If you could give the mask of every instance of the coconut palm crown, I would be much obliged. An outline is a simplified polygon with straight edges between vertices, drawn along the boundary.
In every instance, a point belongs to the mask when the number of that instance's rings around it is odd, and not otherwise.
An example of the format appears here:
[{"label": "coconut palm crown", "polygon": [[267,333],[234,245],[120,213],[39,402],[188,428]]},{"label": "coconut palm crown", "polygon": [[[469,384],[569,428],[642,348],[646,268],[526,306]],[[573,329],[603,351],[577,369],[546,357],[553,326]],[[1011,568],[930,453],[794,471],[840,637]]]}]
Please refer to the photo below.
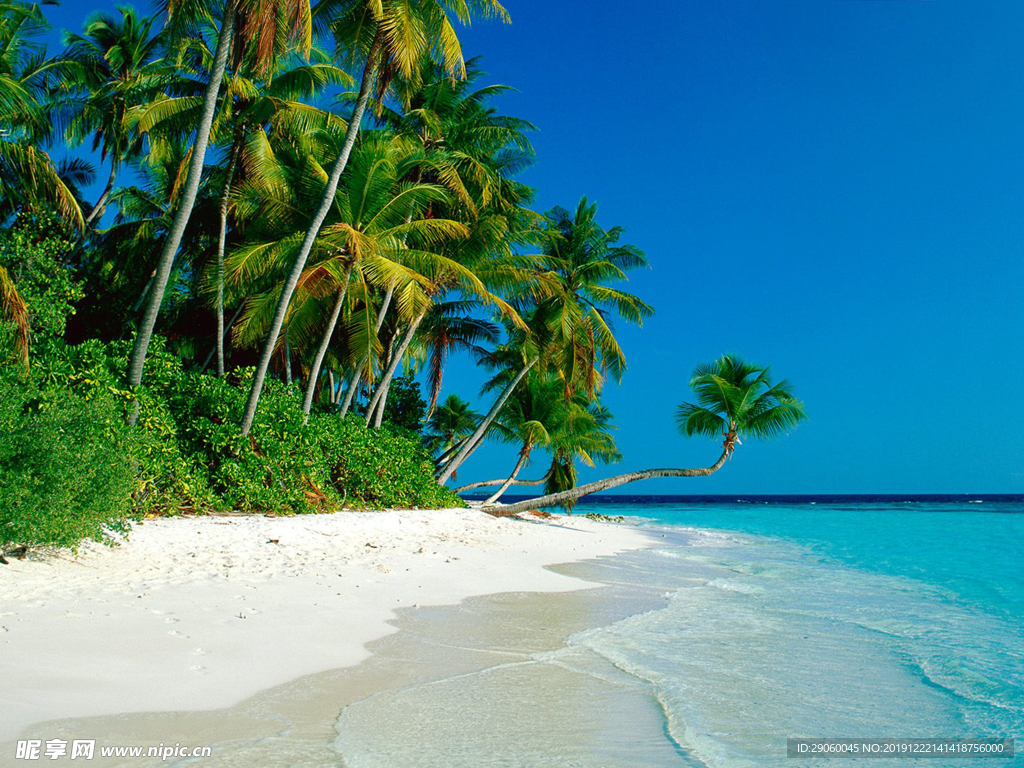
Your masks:
[{"label": "coconut palm crown", "polygon": [[678,407],[676,417],[681,432],[687,436],[722,436],[725,453],[731,453],[740,442],[740,437],[748,435],[763,439],[775,437],[786,433],[807,418],[803,403],[792,394],[790,384],[785,380],[775,383],[771,380],[770,369],[745,361],[737,356],[728,354],[710,363],[696,366],[689,384],[696,395],[696,403],[685,402]]}]

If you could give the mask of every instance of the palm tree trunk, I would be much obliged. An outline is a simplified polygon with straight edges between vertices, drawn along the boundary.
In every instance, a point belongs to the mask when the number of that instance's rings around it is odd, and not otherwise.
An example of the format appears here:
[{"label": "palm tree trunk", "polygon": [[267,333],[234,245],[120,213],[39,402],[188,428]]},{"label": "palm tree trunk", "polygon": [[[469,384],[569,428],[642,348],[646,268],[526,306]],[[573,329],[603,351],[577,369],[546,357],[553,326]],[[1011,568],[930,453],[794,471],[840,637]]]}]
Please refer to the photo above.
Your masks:
[{"label": "palm tree trunk", "polygon": [[288,328],[285,328],[284,333],[284,340],[283,351],[285,372],[286,384],[289,388],[293,382],[291,357]]},{"label": "palm tree trunk", "polygon": [[343,145],[330,174],[320,206],[313,218],[284,286],[256,369],[241,425],[241,436],[248,435],[255,417],[256,410],[268,367],[292,297],[320,229],[334,203],[339,180],[347,165],[368,100],[370,86],[375,74],[378,55],[382,42],[382,34],[378,28],[365,62],[360,89],[354,111],[347,129]]},{"label": "palm tree trunk", "polygon": [[[243,310],[245,305],[243,301],[236,309],[226,327],[222,336],[222,341],[227,338],[228,333]],[[217,351],[217,345],[215,344],[211,349],[199,370],[199,373],[203,373],[209,365]]]},{"label": "palm tree trunk", "polygon": [[520,452],[520,457],[510,477],[500,486],[496,492],[484,501],[484,505],[490,505],[496,502],[505,492],[515,480],[522,468],[528,462],[531,448],[528,444],[524,443],[523,449]]},{"label": "palm tree trunk", "polygon": [[[508,479],[496,479],[476,482],[455,488],[452,492],[458,494],[478,488],[499,485]],[[537,480],[520,480],[516,479],[510,484],[517,486],[534,486],[546,484],[552,472],[550,471]]]},{"label": "palm tree trunk", "polygon": [[[426,307],[411,323],[397,350],[393,354],[388,367],[378,386],[376,391],[367,408],[366,419],[366,425],[368,426],[377,408],[383,409],[383,398],[398,367],[406,351],[410,345],[418,328],[425,317],[428,310]],[[376,423],[379,427],[380,420]]]},{"label": "palm tree trunk", "polygon": [[383,392],[376,410],[373,425],[375,429],[379,429],[382,425],[383,417],[390,388],[390,380],[383,386]]},{"label": "palm tree trunk", "polygon": [[217,338],[216,345],[217,367],[217,375],[223,379],[225,372],[225,361],[223,340],[225,335],[224,311],[225,253],[229,204],[231,188],[236,171],[241,147],[242,132],[239,130],[233,143],[226,182],[221,197],[219,211],[220,216],[218,241],[217,262],[216,309],[217,321]]},{"label": "palm tree trunk", "polygon": [[337,391],[335,384],[335,377],[333,369],[328,369],[327,373],[329,388],[329,404],[333,406],[336,402]]},{"label": "palm tree trunk", "polygon": [[520,382],[538,361],[540,357],[535,357],[523,366],[495,403],[479,426],[463,447],[447,465],[438,480],[439,484],[444,485],[456,470],[481,443],[484,436],[506,402]]},{"label": "palm tree trunk", "polygon": [[75,244],[75,250],[84,241],[88,234],[89,227],[102,211],[109,196],[112,191],[115,184],[118,172],[118,158],[112,159],[111,169],[106,186],[91,211],[85,219],[83,225],[82,232]]},{"label": "palm tree trunk", "polygon": [[707,468],[687,469],[650,469],[623,474],[586,484],[569,490],[494,508],[485,508],[484,511],[501,516],[517,514],[524,511],[557,505],[569,501],[574,501],[584,496],[637,481],[665,477],[702,477],[711,475],[723,466],[732,451],[726,449],[715,464]]},{"label": "palm tree trunk", "polygon": [[[229,0],[226,6],[213,65],[205,94],[202,115],[193,147],[185,187],[161,254],[146,310],[139,328],[130,360],[128,374],[128,387],[135,388],[140,384],[148,349],[163,300],[172,265],[197,198],[209,138],[216,109],[218,96],[234,34],[236,14],[235,0]],[[128,422],[134,426],[138,415],[137,401]]]},{"label": "palm tree trunk", "polygon": [[[435,463],[438,467],[442,464],[446,463],[452,456],[463,448],[469,439],[469,436],[458,441],[439,455],[435,460]],[[503,481],[499,479],[492,482],[488,482],[478,485],[472,487],[481,487],[484,485],[496,485]],[[458,492],[458,488],[457,490],[452,492]]]},{"label": "palm tree trunk", "polygon": [[326,328],[316,355],[313,362],[308,381],[302,407],[304,416],[303,423],[307,423],[316,385],[319,378],[321,366],[334,333],[344,302],[349,284],[354,261],[350,261],[346,268],[344,282],[337,294]]},{"label": "palm tree trunk", "polygon": [[343,419],[347,414],[353,401],[355,394],[359,387],[361,377],[359,372],[362,366],[365,362],[365,355],[363,359],[353,373],[348,386],[345,397],[338,410],[339,416]]},{"label": "palm tree trunk", "polygon": [[[340,417],[344,418],[350,408],[355,394],[359,387],[361,371],[369,356],[369,350],[362,355],[355,368],[343,404],[339,410]],[[379,333],[384,321],[394,293],[395,287],[392,283],[388,288],[377,315],[375,333]]]}]

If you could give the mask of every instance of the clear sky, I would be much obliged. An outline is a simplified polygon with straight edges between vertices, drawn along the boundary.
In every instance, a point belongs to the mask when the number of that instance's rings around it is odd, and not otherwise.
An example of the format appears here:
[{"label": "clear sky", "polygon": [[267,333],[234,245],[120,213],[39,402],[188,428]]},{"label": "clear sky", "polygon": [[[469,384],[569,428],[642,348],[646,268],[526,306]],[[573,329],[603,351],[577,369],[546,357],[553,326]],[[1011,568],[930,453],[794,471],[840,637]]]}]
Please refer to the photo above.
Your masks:
[{"label": "clear sky", "polygon": [[[536,165],[524,178],[539,190],[536,207],[573,206],[584,195],[599,203],[602,224],[625,226],[629,241],[646,250],[653,269],[634,276],[630,288],[658,309],[643,329],[617,325],[630,366],[620,386],[608,385],[604,399],[616,415],[623,471],[654,466],[698,466],[715,461],[718,445],[677,436],[672,418],[694,364],[731,351],[771,365],[804,398],[812,420],[781,441],[743,445],[724,469],[711,478],[654,481],[621,489],[641,493],[972,493],[1024,491],[1024,301],[1024,78],[1024,2],[871,0],[599,0],[507,0],[513,25],[481,24],[462,34],[466,56],[481,55],[489,80],[517,87],[500,108],[538,124]],[[460,481],[505,475],[515,461],[513,447],[487,446],[463,466]],[[446,373],[447,390],[474,397],[483,378],[470,360],[456,358]],[[76,27],[90,9],[114,5],[106,0],[69,0],[47,14],[56,24]],[[582,472],[584,481],[610,473],[601,468]],[[545,471],[538,456],[531,475]]]}]

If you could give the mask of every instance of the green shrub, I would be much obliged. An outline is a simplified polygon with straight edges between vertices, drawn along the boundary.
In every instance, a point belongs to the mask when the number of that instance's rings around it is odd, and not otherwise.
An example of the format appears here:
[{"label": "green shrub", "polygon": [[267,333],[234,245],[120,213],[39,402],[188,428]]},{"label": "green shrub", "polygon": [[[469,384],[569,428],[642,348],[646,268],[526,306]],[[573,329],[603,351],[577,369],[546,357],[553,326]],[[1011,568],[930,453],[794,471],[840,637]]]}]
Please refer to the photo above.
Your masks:
[{"label": "green shrub", "polygon": [[460,499],[433,481],[433,463],[416,433],[388,424],[377,430],[367,430],[358,416],[342,420],[334,412],[314,412],[303,425],[300,392],[275,380],[266,382],[253,428],[246,439],[239,436],[239,426],[253,371],[244,368],[224,378],[184,370],[180,359],[167,352],[163,340],[155,337],[147,360],[144,385],[134,395],[122,386],[130,347],[129,341],[107,344],[91,341],[72,347],[56,341],[33,355],[33,377],[40,382],[44,399],[59,399],[69,387],[85,399],[113,399],[126,415],[136,397],[140,405],[139,428],[132,431],[132,450],[139,467],[132,508],[139,513],[173,513],[182,509],[204,511],[223,509],[251,512],[300,513],[337,510],[341,507],[462,506]]},{"label": "green shrub", "polygon": [[[166,351],[163,341],[155,338],[146,366],[146,385],[133,394],[122,386],[131,342],[102,343],[94,340],[73,347],[52,336],[34,346],[29,377],[13,367],[0,368],[0,544],[44,544],[73,547],[83,538],[102,539],[105,529],[122,530],[129,515],[225,510],[295,514],[355,507],[462,507],[462,500],[433,480],[433,461],[416,433],[388,423],[378,430],[367,429],[359,415],[342,419],[332,412],[317,412],[303,425],[300,393],[272,380],[264,388],[255,425],[247,438],[241,438],[238,427],[251,379],[252,369],[239,370],[225,379],[184,370],[180,360]],[[129,429],[124,420],[136,397],[141,408],[137,428]]]},{"label": "green shrub", "polygon": [[129,436],[122,417],[110,399],[89,401],[67,389],[61,398],[44,400],[31,382],[0,375],[0,546],[21,545],[48,545],[76,547],[82,539],[104,540],[107,530],[124,531],[130,511],[134,479]]},{"label": "green shrub", "polygon": [[386,424],[377,430],[367,430],[362,417],[350,415],[344,421],[328,416],[320,416],[325,453],[332,472],[331,482],[336,491],[347,492],[349,497],[369,506],[438,508],[464,506],[464,502],[447,488],[437,484],[434,479],[434,462],[416,433]]}]

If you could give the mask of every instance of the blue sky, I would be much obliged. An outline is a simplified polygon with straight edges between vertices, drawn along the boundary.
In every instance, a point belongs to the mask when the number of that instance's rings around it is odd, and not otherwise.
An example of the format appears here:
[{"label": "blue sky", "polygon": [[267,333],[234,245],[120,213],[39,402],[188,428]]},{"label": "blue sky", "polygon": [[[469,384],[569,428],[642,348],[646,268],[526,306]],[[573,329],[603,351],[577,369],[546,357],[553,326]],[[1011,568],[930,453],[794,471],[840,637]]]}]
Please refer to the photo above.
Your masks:
[{"label": "blue sky", "polygon": [[[538,189],[537,209],[573,205],[584,195],[599,203],[602,224],[626,226],[627,240],[646,250],[653,269],[633,276],[630,288],[658,309],[642,330],[618,324],[630,367],[620,386],[609,384],[604,397],[616,416],[623,471],[653,466],[697,466],[713,462],[718,446],[677,436],[672,417],[693,366],[730,350],[771,365],[805,400],[812,420],[779,442],[743,445],[725,468],[709,479],[655,481],[621,490],[646,493],[825,493],[1024,492],[1024,357],[1021,340],[1024,333],[1024,216],[1024,4],[1012,0],[984,3],[871,0],[655,0],[645,3],[508,0],[512,25],[478,24],[462,35],[467,56],[482,54],[489,81],[517,87],[500,108],[536,123],[537,162],[524,179]],[[467,480],[506,474],[515,460],[513,447],[487,446],[459,472]],[[454,359],[445,376],[449,390],[474,397],[484,377],[468,359]],[[57,26],[77,26],[89,10],[114,3],[67,0],[47,14]],[[601,468],[581,473],[586,481],[609,473]]]}]

